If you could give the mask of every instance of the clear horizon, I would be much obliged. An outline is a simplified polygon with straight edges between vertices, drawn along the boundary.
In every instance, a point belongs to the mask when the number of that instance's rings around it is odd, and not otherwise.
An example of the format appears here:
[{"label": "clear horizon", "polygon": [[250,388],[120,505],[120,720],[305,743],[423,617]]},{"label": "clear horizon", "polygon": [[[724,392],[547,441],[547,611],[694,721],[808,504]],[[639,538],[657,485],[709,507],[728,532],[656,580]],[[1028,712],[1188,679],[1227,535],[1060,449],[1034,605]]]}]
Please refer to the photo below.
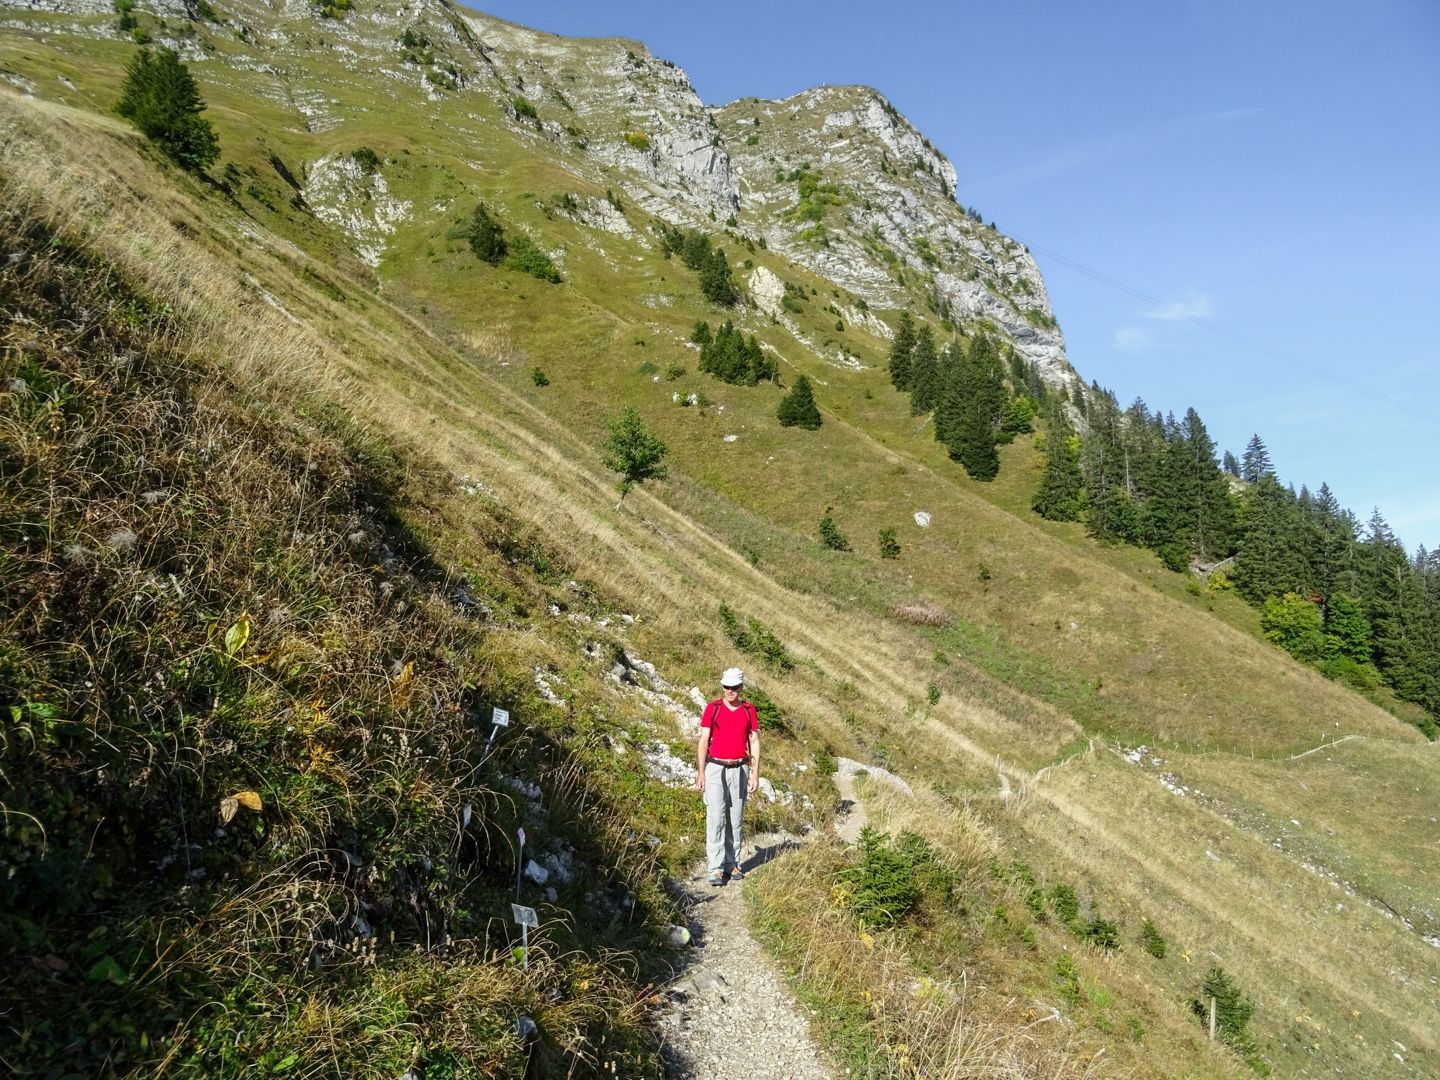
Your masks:
[{"label": "clear horizon", "polygon": [[782,98],[820,84],[866,84],[879,90],[956,163],[959,200],[1031,248],[1043,272],[1071,361],[1082,377],[1166,412],[1196,407],[1220,448],[1240,455],[1253,432],[1264,439],[1282,481],[1316,490],[1324,481],[1363,524],[1377,506],[1409,551],[1440,548],[1440,348],[1422,335],[1426,311],[1437,311],[1440,216],[1433,190],[1440,160],[1434,105],[1440,98],[1440,6],[1418,0],[1388,0],[1360,9],[1331,2],[1180,4],[1165,8],[1124,0],[1094,11],[1050,0],[1019,9],[943,7],[902,0],[883,9],[841,0],[824,8],[739,0],[704,21],[658,0],[630,0],[601,8],[556,0],[469,5],[534,28],[571,36],[632,37],[684,69],[708,106],[744,97]]}]

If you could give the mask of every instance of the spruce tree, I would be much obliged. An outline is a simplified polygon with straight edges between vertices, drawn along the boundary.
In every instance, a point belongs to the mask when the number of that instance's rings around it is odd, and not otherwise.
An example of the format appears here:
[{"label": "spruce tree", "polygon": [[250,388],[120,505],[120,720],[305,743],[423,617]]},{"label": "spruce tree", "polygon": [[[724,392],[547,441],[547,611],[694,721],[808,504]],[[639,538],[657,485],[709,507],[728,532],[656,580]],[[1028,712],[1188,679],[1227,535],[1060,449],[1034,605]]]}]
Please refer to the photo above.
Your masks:
[{"label": "spruce tree", "polygon": [[491,265],[498,266],[508,253],[508,246],[502,226],[492,215],[483,203],[478,203],[473,211],[466,233],[468,243],[477,258]]},{"label": "spruce tree", "polygon": [[1044,474],[1031,506],[1040,516],[1057,521],[1073,521],[1079,518],[1081,506],[1082,477],[1076,448],[1072,442],[1072,434],[1063,417],[1063,413],[1057,410],[1049,422],[1046,434],[1046,461]]},{"label": "spruce tree", "polygon": [[999,472],[999,457],[996,446],[998,428],[1006,398],[1002,372],[996,347],[988,336],[982,335],[973,341],[960,367],[958,382],[964,397],[948,447],[951,457],[962,464],[971,478],[984,481],[992,480]]},{"label": "spruce tree", "polygon": [[116,110],[185,170],[201,173],[219,157],[219,140],[211,124],[198,115],[206,108],[193,78],[174,50],[162,47],[154,52],[142,47],[130,62]]},{"label": "spruce tree", "polygon": [[1240,466],[1237,460],[1231,451],[1225,450],[1222,460],[1222,469],[1226,474],[1236,477],[1240,477]]},{"label": "spruce tree", "polygon": [[934,409],[933,430],[935,439],[948,447],[954,439],[959,426],[966,394],[965,388],[962,384],[964,357],[964,352],[956,341],[952,341],[941,351],[937,381],[939,386]]},{"label": "spruce tree", "polygon": [[902,310],[899,317],[899,325],[889,352],[888,366],[892,385],[902,391],[909,391],[912,369],[912,353],[916,344],[915,323],[913,317],[908,310]]},{"label": "spruce tree", "polygon": [[793,388],[780,402],[777,411],[777,416],[782,427],[796,426],[809,430],[815,430],[821,426],[822,418],[814,399],[811,384],[808,378],[802,374],[797,379]]},{"label": "spruce tree", "polygon": [[1241,460],[1241,478],[1250,483],[1257,483],[1262,476],[1274,474],[1274,470],[1266,447],[1258,434],[1253,434],[1246,447]]},{"label": "spruce tree", "polygon": [[910,387],[912,413],[919,415],[933,410],[937,404],[940,388],[940,373],[937,351],[933,333],[928,325],[922,325],[918,332],[911,356]]},{"label": "spruce tree", "polygon": [[719,248],[710,249],[706,240],[707,252],[699,268],[699,282],[702,294],[713,304],[723,307],[733,306],[738,299],[739,295],[732,278],[730,265],[723,250]]}]

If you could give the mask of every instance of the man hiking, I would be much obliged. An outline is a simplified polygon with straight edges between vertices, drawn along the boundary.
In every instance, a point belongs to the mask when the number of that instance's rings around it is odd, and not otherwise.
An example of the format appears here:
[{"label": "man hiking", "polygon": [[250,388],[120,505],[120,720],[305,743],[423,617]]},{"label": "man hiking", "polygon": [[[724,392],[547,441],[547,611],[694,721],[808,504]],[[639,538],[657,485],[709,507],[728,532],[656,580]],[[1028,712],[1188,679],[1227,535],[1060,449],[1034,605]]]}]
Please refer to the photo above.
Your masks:
[{"label": "man hiking", "polygon": [[741,668],[728,668],[721,676],[722,697],[709,703],[703,713],[697,749],[696,789],[703,793],[707,811],[708,884],[721,887],[730,879],[742,879],[744,875],[739,863],[742,843],[742,815],[746,798],[757,790],[759,779],[758,717],[754,706],[741,698],[744,678]]}]

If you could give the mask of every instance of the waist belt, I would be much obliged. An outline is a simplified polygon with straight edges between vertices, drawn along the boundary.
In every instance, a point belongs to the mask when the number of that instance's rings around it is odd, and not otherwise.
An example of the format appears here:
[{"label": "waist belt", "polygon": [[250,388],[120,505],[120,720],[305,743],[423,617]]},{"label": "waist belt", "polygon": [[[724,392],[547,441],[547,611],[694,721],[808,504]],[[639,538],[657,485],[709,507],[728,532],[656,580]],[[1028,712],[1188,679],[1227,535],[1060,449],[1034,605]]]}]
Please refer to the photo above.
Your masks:
[{"label": "waist belt", "polygon": [[741,767],[748,764],[749,757],[735,760],[719,759],[710,756],[707,760],[710,763],[715,764],[727,769]]}]

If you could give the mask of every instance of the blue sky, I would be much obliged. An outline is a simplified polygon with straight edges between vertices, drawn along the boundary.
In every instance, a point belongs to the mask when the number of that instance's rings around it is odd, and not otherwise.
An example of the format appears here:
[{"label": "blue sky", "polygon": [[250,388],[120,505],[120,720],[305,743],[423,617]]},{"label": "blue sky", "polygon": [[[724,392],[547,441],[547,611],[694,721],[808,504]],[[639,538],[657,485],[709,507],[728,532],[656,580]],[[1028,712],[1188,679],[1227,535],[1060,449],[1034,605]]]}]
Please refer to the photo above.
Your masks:
[{"label": "blue sky", "polygon": [[1364,5],[1316,0],[1130,2],[1004,4],[730,2],[698,8],[655,0],[595,4],[507,0],[474,7],[562,35],[633,37],[683,67],[709,105],[744,96],[783,97],[822,83],[875,85],[952,159],[959,174],[959,199],[1031,247],[1044,273],[1072,362],[1084,377],[1166,411],[1196,407],[1219,445],[1240,454],[1253,431],[1264,439],[1282,479],[1316,488],[1324,480],[1364,522],[1377,504],[1409,548],[1440,546],[1440,21],[1435,0],[1380,0]]}]

